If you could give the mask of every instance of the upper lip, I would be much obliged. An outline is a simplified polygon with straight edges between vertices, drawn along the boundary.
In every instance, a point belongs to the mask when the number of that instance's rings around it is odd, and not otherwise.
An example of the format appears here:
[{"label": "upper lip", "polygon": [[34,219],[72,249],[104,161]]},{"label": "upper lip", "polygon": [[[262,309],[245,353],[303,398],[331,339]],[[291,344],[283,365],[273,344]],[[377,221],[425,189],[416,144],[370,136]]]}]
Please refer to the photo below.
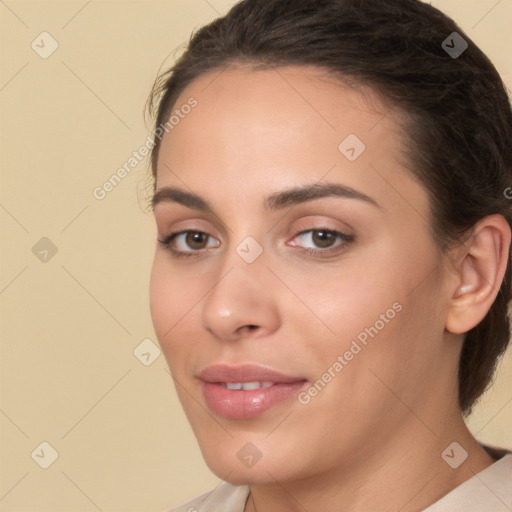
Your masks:
[{"label": "upper lip", "polygon": [[257,382],[290,383],[305,381],[306,379],[300,377],[287,375],[264,366],[252,364],[233,365],[223,364],[216,364],[204,368],[199,374],[200,380],[209,383],[234,383]]}]

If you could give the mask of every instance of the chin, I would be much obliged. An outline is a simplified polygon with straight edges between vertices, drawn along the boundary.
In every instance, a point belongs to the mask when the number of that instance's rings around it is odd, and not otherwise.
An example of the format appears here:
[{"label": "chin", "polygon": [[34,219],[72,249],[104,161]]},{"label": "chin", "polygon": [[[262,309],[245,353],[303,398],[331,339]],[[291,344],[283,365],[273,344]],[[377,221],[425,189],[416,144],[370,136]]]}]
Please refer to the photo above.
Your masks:
[{"label": "chin", "polygon": [[[250,441],[256,437],[249,434],[245,436],[238,435],[234,438],[230,438],[226,442],[214,444],[209,441],[199,443],[204,460],[211,471],[221,479],[235,485],[273,484],[277,481],[281,482],[302,477],[298,473],[297,463],[300,459],[295,451],[295,456],[288,455],[279,449],[279,443],[269,443],[270,440]],[[290,465],[289,461],[294,461],[294,465]]]}]

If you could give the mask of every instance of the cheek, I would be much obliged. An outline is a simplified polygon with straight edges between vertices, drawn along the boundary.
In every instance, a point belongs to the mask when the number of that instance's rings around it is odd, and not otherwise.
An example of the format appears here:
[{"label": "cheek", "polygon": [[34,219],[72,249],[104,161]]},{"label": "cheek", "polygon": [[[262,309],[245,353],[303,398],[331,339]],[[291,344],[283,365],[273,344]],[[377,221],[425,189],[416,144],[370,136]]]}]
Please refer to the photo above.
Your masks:
[{"label": "cheek", "polygon": [[165,273],[159,257],[155,255],[151,272],[149,289],[150,309],[153,325],[158,338],[161,344],[167,326],[168,330],[171,326],[173,308],[172,305],[174,301],[171,293],[172,289],[169,285],[169,278]]},{"label": "cheek", "polygon": [[193,298],[187,296],[186,290],[181,283],[181,278],[171,271],[165,261],[165,257],[157,253],[155,256],[151,273],[149,291],[151,316],[155,332],[164,354],[168,360],[179,347],[174,341],[184,322],[187,312],[192,307],[188,304]]},{"label": "cheek", "polygon": [[351,367],[389,367],[391,371],[396,371],[396,365],[409,359],[419,364],[417,354],[425,355],[426,337],[442,338],[443,324],[437,297],[440,285],[438,273],[432,271],[437,265],[436,255],[426,241],[423,250],[411,250],[396,243],[378,247],[367,257],[361,255],[345,262],[343,268],[322,274],[316,273],[314,280],[311,274],[296,276],[294,284],[297,295],[303,297],[314,315],[307,315],[311,322],[304,326],[304,309],[287,307],[288,312],[309,332],[305,343],[314,343],[308,350],[314,364],[315,373],[325,372],[338,358],[346,353]]},{"label": "cheek", "polygon": [[356,261],[355,257],[353,262],[346,262],[343,268],[299,274],[288,278],[293,282],[295,294],[302,299],[310,311],[306,311],[303,304],[285,305],[286,311],[294,317],[294,321],[304,325],[306,319],[310,338],[314,332],[317,341],[319,337],[324,340],[320,346],[340,350],[349,345],[351,340],[375,324],[380,331],[395,319],[401,300],[404,295],[391,272],[387,269],[372,265],[365,266],[364,262]]},{"label": "cheek", "polygon": [[164,253],[156,253],[154,260],[150,278],[149,294],[150,298],[150,309],[153,326],[159,343],[171,371],[176,376],[181,376],[188,371],[188,365],[197,353],[200,342],[199,331],[203,329],[201,319],[201,313],[202,301],[211,284],[200,272],[190,275],[186,272],[177,270],[169,265],[168,256]]},{"label": "cheek", "polygon": [[158,251],[154,258],[150,279],[150,308],[153,321],[158,334],[166,334],[171,328],[174,332],[174,325],[178,326],[178,321],[186,316],[200,300],[201,296],[201,290],[198,286],[197,277],[189,276],[182,272],[173,268],[169,264],[167,255],[165,253]]},{"label": "cheek", "polygon": [[[329,376],[322,377],[337,362],[334,372],[337,376],[325,395],[325,407],[343,397],[344,413],[349,410],[360,419],[365,417],[370,421],[380,417],[383,409],[396,409],[396,414],[400,414],[401,410],[395,394],[407,403],[420,403],[428,395],[430,383],[435,381],[439,360],[443,355],[443,324],[442,307],[438,299],[440,280],[435,273],[425,280],[425,272],[420,272],[409,263],[409,269],[405,263],[398,267],[402,272],[388,273],[388,284],[382,279],[376,287],[369,281],[360,280],[358,288],[349,298],[341,297],[336,302],[337,311],[332,308],[326,320],[338,334],[331,337],[333,341],[325,345],[317,365],[317,378],[329,381]],[[416,285],[423,280],[420,287]]]}]

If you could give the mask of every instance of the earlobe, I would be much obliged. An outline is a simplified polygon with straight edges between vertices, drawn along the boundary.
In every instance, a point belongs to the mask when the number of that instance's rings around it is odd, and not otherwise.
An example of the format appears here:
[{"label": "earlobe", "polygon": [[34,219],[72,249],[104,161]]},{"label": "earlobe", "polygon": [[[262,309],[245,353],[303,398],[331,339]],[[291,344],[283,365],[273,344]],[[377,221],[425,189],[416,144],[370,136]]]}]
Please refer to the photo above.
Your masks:
[{"label": "earlobe", "polygon": [[459,249],[462,253],[456,267],[457,277],[446,321],[446,330],[454,334],[462,334],[470,330],[483,320],[493,303],[500,288],[508,264],[511,235],[510,227],[505,219],[500,215],[491,215],[480,220],[476,225],[470,238]]}]

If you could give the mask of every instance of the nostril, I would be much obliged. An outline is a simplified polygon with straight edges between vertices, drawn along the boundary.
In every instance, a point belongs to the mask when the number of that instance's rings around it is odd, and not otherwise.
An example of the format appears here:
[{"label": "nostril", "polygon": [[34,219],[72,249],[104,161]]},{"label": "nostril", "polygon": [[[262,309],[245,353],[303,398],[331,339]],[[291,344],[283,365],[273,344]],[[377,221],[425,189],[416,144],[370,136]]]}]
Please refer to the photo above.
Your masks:
[{"label": "nostril", "polygon": [[247,334],[251,332],[253,332],[259,329],[260,326],[252,324],[247,324],[240,326],[240,328],[236,330],[240,335],[243,333]]}]

